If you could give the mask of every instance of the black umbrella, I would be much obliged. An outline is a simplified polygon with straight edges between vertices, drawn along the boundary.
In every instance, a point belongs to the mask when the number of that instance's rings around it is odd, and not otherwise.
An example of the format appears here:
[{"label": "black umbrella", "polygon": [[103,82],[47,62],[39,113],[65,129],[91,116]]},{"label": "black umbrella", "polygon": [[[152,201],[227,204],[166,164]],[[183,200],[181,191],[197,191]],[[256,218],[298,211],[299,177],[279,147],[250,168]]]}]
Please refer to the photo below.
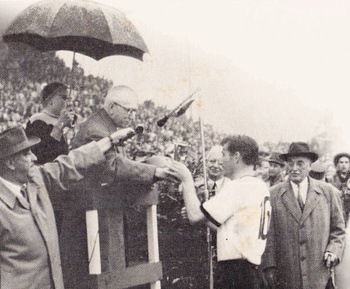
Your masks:
[{"label": "black umbrella", "polygon": [[56,0],[48,0],[37,3],[31,6],[22,12],[9,26],[3,36],[4,42],[20,42],[25,43],[41,51],[66,50],[77,52],[88,56],[98,60],[111,55],[120,55],[129,56],[137,59],[142,60],[143,54],[149,51],[144,41],[132,23],[120,12],[113,8],[86,0],[68,0],[64,1]]}]

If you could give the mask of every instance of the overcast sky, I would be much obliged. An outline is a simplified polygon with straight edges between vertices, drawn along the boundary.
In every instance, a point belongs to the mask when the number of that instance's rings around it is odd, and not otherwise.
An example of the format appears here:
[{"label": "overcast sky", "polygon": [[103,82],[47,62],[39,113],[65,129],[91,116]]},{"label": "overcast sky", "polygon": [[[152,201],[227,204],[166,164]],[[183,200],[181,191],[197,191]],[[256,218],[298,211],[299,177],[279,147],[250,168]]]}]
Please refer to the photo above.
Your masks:
[{"label": "overcast sky", "polygon": [[[248,134],[261,141],[307,141],[318,131],[327,126],[340,133],[336,148],[349,151],[350,142],[348,138],[350,82],[350,1],[282,0],[277,1],[221,0],[127,0],[95,1],[112,6],[125,13],[142,35],[150,51],[144,58],[143,62],[128,57],[112,56],[97,62],[80,54],[77,59],[87,72],[113,79],[115,85],[126,84],[134,88],[143,100],[152,99],[158,104],[173,107],[198,87],[203,103],[203,120],[221,131]],[[3,14],[0,24],[4,27],[21,11],[36,1],[1,1]],[[60,57],[70,61],[73,53],[59,53]],[[194,105],[192,111],[195,116],[198,111],[198,105]]]}]

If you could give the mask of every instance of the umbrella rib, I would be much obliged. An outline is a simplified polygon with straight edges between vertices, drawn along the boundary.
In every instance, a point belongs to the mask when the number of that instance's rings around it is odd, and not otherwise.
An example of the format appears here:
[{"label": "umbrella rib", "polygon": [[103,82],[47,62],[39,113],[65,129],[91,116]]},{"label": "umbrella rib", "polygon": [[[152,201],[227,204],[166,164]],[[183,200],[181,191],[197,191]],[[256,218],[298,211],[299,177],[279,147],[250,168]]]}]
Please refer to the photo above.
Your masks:
[{"label": "umbrella rib", "polygon": [[[109,20],[108,13],[105,13],[105,8],[104,10],[105,6],[104,5],[100,5],[100,10],[104,17],[104,18],[110,28],[109,23],[110,25]],[[110,42],[113,43],[114,40],[112,35],[111,30],[108,31],[109,35],[109,36],[111,40]],[[107,8],[109,9],[111,8],[107,7],[106,6],[106,10]]]}]

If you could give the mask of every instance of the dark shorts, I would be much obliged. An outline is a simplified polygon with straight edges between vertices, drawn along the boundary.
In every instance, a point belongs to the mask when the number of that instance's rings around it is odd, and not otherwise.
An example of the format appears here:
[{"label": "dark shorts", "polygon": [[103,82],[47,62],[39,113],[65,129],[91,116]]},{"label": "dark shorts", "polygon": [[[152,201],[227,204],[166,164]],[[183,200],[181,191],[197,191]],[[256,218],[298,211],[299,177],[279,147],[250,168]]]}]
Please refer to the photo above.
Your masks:
[{"label": "dark shorts", "polygon": [[259,276],[258,266],[253,264],[246,260],[240,259],[235,260],[219,261],[217,264],[217,269],[214,275],[214,289],[257,289],[261,288],[260,284],[261,280]]}]

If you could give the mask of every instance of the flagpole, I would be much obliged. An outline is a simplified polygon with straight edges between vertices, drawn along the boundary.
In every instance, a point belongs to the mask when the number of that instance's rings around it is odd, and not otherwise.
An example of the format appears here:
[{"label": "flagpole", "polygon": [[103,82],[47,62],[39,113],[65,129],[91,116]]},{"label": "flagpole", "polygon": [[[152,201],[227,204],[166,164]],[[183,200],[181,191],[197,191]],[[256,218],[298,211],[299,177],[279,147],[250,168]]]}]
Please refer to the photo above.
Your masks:
[{"label": "flagpole", "polygon": [[[209,196],[208,183],[207,175],[206,160],[205,144],[204,135],[204,129],[202,116],[203,106],[201,96],[199,96],[199,113],[200,135],[201,138],[202,156],[203,175],[204,179],[204,185],[205,193],[204,191],[205,200],[208,200]],[[211,234],[210,227],[207,227],[207,244],[208,254],[209,276],[209,289],[214,289],[213,273],[212,246],[212,238]]]}]

